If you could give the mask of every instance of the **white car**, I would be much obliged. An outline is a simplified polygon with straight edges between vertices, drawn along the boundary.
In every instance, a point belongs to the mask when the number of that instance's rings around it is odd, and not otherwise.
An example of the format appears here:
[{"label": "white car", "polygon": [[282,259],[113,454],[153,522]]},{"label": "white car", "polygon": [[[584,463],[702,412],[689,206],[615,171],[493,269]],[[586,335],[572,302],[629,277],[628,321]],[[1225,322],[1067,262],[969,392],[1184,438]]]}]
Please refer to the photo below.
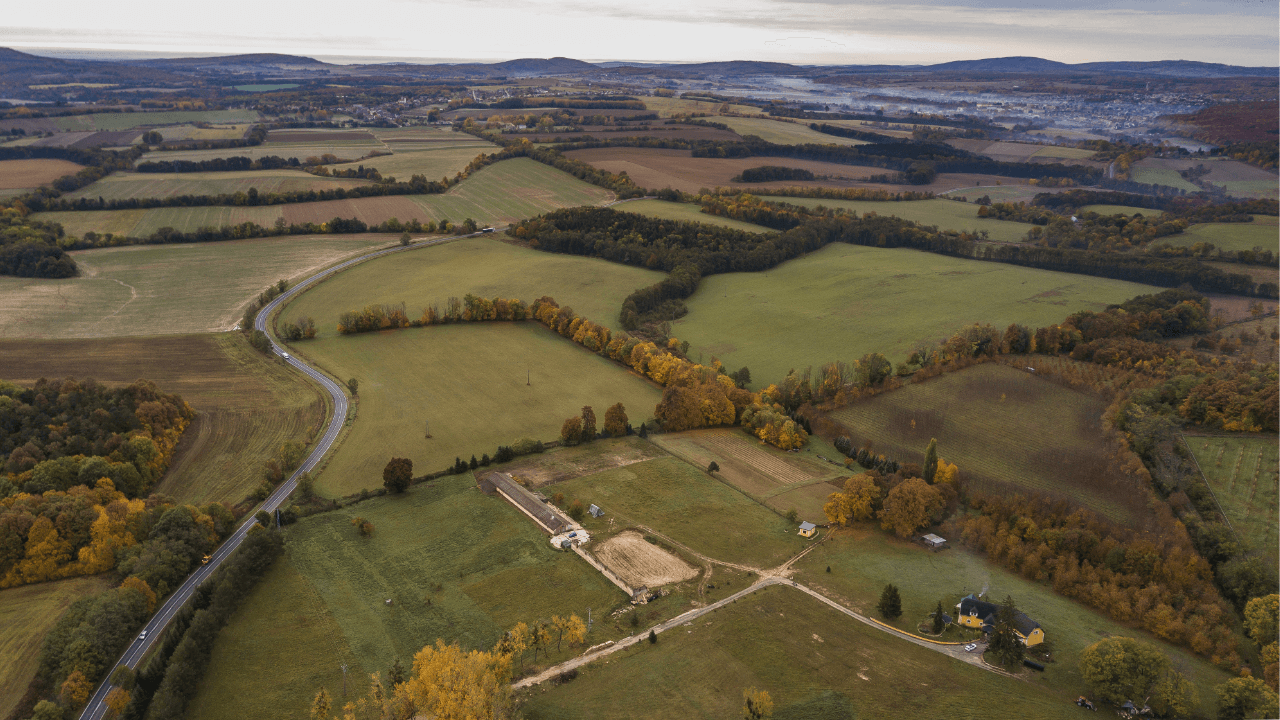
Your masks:
[{"label": "white car", "polygon": [[281,357],[284,359],[288,360],[291,356],[286,352],[281,352]]},{"label": "white car", "polygon": [[145,640],[147,636],[147,631],[143,630],[138,637],[138,640]]},{"label": "white car", "polygon": [[964,646],[965,652],[974,652],[978,647],[977,643],[970,643]]}]

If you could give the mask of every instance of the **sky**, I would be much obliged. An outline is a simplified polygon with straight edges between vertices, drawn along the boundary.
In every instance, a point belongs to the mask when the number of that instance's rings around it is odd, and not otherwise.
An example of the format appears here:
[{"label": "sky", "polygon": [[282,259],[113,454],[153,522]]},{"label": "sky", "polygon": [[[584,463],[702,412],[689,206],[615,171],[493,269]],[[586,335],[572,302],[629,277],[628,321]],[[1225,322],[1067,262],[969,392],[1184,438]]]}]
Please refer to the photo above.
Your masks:
[{"label": "sky", "polygon": [[151,55],[224,54],[270,52],[305,55],[332,62],[394,60],[480,61],[562,56],[592,61],[700,62],[722,60],[752,60],[812,64],[927,64],[954,60],[1027,55],[1065,62],[1191,60],[1250,66],[1280,65],[1280,4],[1273,0],[822,0],[650,0],[628,3],[615,0],[274,0],[223,0],[217,3],[174,3],[170,0],[131,0],[128,4],[86,0],[64,0],[55,6],[14,2],[0,28],[0,46],[35,52],[106,50]]}]

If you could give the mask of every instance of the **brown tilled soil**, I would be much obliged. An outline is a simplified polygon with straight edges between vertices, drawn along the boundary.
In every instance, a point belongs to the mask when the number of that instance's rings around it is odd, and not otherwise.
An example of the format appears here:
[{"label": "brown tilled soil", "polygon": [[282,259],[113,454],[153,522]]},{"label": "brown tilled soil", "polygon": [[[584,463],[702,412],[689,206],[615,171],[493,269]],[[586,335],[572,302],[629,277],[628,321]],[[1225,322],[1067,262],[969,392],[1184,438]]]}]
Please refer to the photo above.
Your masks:
[{"label": "brown tilled soil", "polygon": [[78,172],[83,166],[69,161],[54,159],[27,159],[23,160],[0,160],[0,189],[37,187],[60,177]]},{"label": "brown tilled soil", "polygon": [[666,551],[648,542],[637,532],[627,531],[607,540],[594,549],[595,557],[633,588],[644,586],[655,588],[666,584],[688,580],[697,576],[698,570]]}]

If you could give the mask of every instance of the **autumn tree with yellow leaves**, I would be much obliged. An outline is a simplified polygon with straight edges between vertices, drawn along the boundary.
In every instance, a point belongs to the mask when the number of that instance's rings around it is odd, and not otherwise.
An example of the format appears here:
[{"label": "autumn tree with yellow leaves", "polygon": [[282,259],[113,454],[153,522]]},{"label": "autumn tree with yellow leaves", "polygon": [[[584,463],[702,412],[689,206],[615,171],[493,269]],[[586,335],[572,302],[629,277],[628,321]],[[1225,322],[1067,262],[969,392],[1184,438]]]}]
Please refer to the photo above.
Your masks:
[{"label": "autumn tree with yellow leaves", "polygon": [[846,525],[852,522],[868,520],[874,517],[877,505],[881,497],[881,490],[870,476],[863,474],[848,478],[845,482],[843,491],[832,493],[823,508],[829,523],[836,525]]}]

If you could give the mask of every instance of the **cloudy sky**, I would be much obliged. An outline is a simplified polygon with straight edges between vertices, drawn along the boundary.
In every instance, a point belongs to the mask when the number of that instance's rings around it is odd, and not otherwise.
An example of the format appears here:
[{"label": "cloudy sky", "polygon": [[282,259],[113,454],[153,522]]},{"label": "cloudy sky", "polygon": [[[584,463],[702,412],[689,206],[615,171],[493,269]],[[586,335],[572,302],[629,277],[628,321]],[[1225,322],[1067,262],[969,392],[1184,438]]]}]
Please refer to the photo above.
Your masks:
[{"label": "cloudy sky", "polygon": [[648,0],[630,3],[613,0],[315,0],[223,0],[217,3],[174,3],[170,0],[132,0],[128,3],[93,0],[65,0],[57,4],[13,3],[0,28],[0,45],[21,49],[107,50],[164,54],[281,52],[341,61],[341,56],[395,59],[485,60],[561,56],[590,60],[664,61],[757,60],[820,64],[853,63],[925,64],[960,59],[1027,55],[1067,62],[1180,59],[1243,65],[1277,66],[1280,53],[1280,4],[1273,0],[713,0]]}]

